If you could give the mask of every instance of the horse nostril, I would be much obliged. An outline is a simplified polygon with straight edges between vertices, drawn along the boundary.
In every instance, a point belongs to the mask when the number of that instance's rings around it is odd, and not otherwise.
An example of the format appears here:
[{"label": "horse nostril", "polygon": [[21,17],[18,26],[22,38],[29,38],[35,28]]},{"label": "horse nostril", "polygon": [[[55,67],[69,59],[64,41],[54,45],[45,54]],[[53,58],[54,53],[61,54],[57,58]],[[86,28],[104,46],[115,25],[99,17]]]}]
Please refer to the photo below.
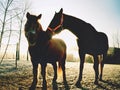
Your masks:
[{"label": "horse nostril", "polygon": [[36,33],[29,32],[28,35],[30,36],[34,36],[35,34]]},{"label": "horse nostril", "polygon": [[34,38],[36,36],[36,32],[34,31],[29,31],[25,33],[25,36],[28,38]]}]

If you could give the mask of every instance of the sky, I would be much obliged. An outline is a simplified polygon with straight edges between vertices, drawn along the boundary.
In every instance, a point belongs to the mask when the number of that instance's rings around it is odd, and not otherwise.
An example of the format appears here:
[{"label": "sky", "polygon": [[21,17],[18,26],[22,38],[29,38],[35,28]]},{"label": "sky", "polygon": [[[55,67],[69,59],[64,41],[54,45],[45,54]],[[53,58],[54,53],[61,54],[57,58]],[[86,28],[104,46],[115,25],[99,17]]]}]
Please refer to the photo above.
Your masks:
[{"label": "sky", "polygon": [[[109,46],[112,47],[113,47],[113,43],[115,43],[116,36],[118,35],[119,40],[119,44],[120,42],[120,5],[120,0],[26,0],[26,3],[30,5],[30,7],[28,11],[29,12],[32,14],[37,15],[42,14],[42,16],[40,20],[40,22],[44,30],[46,30],[53,17],[55,13],[56,12],[54,11],[59,12],[60,9],[63,8],[63,13],[70,15],[71,15],[78,18],[83,20],[93,25],[97,31],[103,32],[107,34],[109,42]],[[55,38],[59,38],[64,40],[66,43],[67,44],[67,48],[68,52],[72,54],[76,57],[78,57],[78,52],[76,52],[78,48],[77,45],[76,41],[76,37],[70,32],[67,30],[65,30],[60,33],[54,36]],[[26,39],[24,33],[22,33],[21,51],[22,53],[26,53],[27,51],[28,44]],[[11,41],[15,44],[18,42],[18,38],[16,37],[17,36],[13,37]],[[7,44],[7,38],[6,38],[4,40]]]},{"label": "sky", "polygon": [[[44,30],[46,30],[55,13],[55,11],[58,12],[62,7],[63,9],[63,13],[74,16],[87,22],[93,25],[96,29],[98,31],[106,33],[108,36],[110,46],[113,46],[113,37],[116,33],[120,31],[120,0],[26,0],[31,4],[28,12],[29,12],[36,15],[42,14],[42,18],[41,18],[40,22],[42,25]],[[68,33],[67,31],[63,33]],[[63,35],[61,36],[65,38]],[[73,35],[72,37],[74,37]]]},{"label": "sky", "polygon": [[[55,13],[56,12],[54,11],[59,12],[60,9],[63,8],[63,13],[70,15],[71,15],[78,18],[83,20],[93,25],[97,31],[103,32],[107,34],[109,41],[109,46],[111,47],[115,41],[113,41],[113,37],[116,37],[117,34],[115,33],[119,33],[119,38],[120,36],[120,0],[26,0],[26,4],[27,2],[30,6],[28,12],[30,12],[32,14],[37,15],[42,14],[42,16],[40,22],[44,30],[46,30],[53,17]],[[75,50],[74,55],[78,55],[76,51],[77,47],[76,41],[76,37],[70,32],[68,30],[64,30],[64,31],[53,37],[58,38],[59,38],[63,39],[66,43],[68,48],[67,50],[72,51],[72,55],[73,54],[73,50],[74,52]],[[22,42],[24,43],[24,47],[22,44],[23,53],[25,49],[26,51],[27,49],[27,41],[23,32],[22,37]],[[18,38],[14,37],[15,38],[11,40],[14,42],[18,40],[15,40]],[[7,43],[7,40],[3,40],[6,41]]]}]

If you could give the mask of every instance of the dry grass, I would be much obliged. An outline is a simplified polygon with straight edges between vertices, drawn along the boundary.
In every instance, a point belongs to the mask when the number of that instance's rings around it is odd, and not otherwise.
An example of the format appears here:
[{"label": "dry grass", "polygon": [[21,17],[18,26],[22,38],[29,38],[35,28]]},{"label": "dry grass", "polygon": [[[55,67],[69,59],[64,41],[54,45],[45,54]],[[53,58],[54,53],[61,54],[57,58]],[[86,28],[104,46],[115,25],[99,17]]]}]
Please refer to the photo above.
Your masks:
[{"label": "dry grass", "polygon": [[[101,82],[100,80],[99,85],[94,85],[94,75],[93,64],[85,63],[84,67],[83,78],[81,84],[82,82],[82,88],[76,88],[75,85],[74,85],[77,79],[79,68],[79,62],[67,62],[66,65],[66,74],[68,85],[70,90],[103,90],[119,90],[120,88],[120,65],[116,65],[106,64],[104,68],[103,79],[104,81]],[[14,69],[15,65],[13,60],[4,60],[4,61],[0,67],[0,90],[28,90],[29,86],[30,87],[32,80],[32,68],[31,63],[30,61],[26,61],[22,60],[18,62],[18,69]],[[48,63],[47,76],[47,84],[48,84],[47,88],[49,88],[46,90],[52,90],[52,86],[53,70],[51,65],[49,64]],[[62,81],[60,77],[57,84],[58,90],[66,90],[64,84],[63,85]],[[38,86],[36,90],[41,90],[41,83],[42,79],[40,75],[40,80]]]}]

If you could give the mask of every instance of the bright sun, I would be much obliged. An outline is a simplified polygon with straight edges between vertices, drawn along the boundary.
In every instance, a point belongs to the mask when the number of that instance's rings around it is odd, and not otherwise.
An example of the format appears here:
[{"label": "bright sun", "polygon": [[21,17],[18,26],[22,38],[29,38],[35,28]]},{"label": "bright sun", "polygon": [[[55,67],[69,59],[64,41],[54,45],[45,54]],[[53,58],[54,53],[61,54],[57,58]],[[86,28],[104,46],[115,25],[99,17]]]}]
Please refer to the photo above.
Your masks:
[{"label": "bright sun", "polygon": [[58,35],[57,33],[53,38],[59,38],[65,41],[68,47],[72,47],[76,46],[76,36],[71,33],[71,32],[67,30],[63,30],[65,31],[61,31]]},{"label": "bright sun", "polygon": [[76,50],[78,49],[76,41],[77,37],[70,32],[71,31],[65,30],[63,31],[62,31],[58,34],[57,34],[52,38],[59,38],[65,41],[65,42],[67,46],[67,50],[68,52],[72,52],[72,53]]}]

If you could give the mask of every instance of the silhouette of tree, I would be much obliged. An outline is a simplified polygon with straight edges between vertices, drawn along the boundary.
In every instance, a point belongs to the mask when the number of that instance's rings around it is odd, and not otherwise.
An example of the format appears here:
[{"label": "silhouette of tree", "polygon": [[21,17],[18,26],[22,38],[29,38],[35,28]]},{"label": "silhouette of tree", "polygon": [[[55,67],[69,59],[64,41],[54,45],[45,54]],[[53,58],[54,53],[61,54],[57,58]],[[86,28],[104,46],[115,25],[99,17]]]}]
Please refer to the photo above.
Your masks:
[{"label": "silhouette of tree", "polygon": [[14,0],[7,0],[6,2],[0,1],[0,5],[2,6],[0,6],[3,16],[3,21],[1,18],[0,20],[2,24],[2,29],[1,27],[2,31],[1,29],[0,40],[0,47],[1,49],[1,44],[4,31],[6,23],[7,15],[8,12],[11,5],[13,1]]},{"label": "silhouette of tree", "polygon": [[[0,9],[1,7],[1,13],[0,11],[1,15],[1,20],[0,18],[1,23],[1,27],[0,40],[0,51],[1,49],[1,44],[3,37],[3,35],[5,31],[5,27],[8,22],[7,21],[8,18],[11,17],[8,13],[10,13],[13,9],[12,10],[11,6],[13,2],[13,0],[9,0],[5,1],[0,1],[0,6],[1,4]],[[9,28],[10,32],[8,38],[8,42],[6,43],[8,43],[5,49],[5,51],[0,62],[0,64],[1,64],[6,53],[10,39],[11,33],[11,29],[12,25],[11,27],[12,23],[11,25],[12,21],[10,18],[11,22],[10,20],[10,30]],[[3,14],[3,18],[2,16]],[[9,15],[9,16],[8,17],[8,15]]]},{"label": "silhouette of tree", "polygon": [[[5,34],[6,31],[7,35],[7,39],[8,39],[6,47],[4,53],[2,57],[2,60],[0,62],[1,64],[6,53],[10,40],[11,36],[12,36],[11,33],[18,32],[19,36],[18,35],[19,41],[18,39],[19,43],[19,48],[20,46],[21,36],[23,21],[24,23],[24,16],[26,12],[26,11],[29,7],[28,6],[24,1],[18,0],[2,0],[4,1],[0,1],[0,49],[1,51],[1,46],[3,38],[4,37],[6,37]],[[14,25],[17,25],[17,29],[19,30],[16,30],[16,26]],[[18,24],[15,23],[17,22]],[[20,48],[19,51],[20,53]]]},{"label": "silhouette of tree", "polygon": [[12,24],[12,20],[11,18],[10,27],[10,32],[8,37],[7,46],[6,45],[5,51],[0,62],[0,64],[1,64],[6,54],[9,44],[11,35]]},{"label": "silhouette of tree", "polygon": [[19,33],[20,31],[19,35],[18,48],[19,49],[18,52],[19,50],[18,55],[18,61],[20,58],[20,50],[21,36],[22,30],[24,21],[24,17],[26,13],[26,12],[29,8],[29,5],[27,3],[23,3],[23,7],[20,9],[22,13],[20,15],[18,11],[16,12],[18,23],[19,21]]}]

